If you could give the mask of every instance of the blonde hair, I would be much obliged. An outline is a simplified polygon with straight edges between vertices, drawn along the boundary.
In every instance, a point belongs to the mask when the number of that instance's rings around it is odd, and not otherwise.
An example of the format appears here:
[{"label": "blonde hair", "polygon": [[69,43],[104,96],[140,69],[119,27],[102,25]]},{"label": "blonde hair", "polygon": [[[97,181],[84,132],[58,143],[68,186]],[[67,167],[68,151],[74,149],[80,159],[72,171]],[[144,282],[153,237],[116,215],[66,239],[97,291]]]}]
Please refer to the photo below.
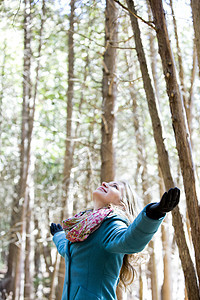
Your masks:
[{"label": "blonde hair", "polygon": [[[123,185],[122,194],[122,199],[121,199],[124,206],[124,209],[117,209],[121,211],[121,214],[125,215],[129,222],[132,223],[135,218],[137,214],[136,200],[134,196],[134,193],[130,185],[127,181],[123,180],[119,180],[119,184]],[[123,259],[123,263],[120,272],[119,280],[120,279],[119,285],[125,287],[125,290],[134,280],[134,276],[135,278],[136,271],[133,266],[133,264],[137,261],[138,255],[139,254],[125,254]]]}]

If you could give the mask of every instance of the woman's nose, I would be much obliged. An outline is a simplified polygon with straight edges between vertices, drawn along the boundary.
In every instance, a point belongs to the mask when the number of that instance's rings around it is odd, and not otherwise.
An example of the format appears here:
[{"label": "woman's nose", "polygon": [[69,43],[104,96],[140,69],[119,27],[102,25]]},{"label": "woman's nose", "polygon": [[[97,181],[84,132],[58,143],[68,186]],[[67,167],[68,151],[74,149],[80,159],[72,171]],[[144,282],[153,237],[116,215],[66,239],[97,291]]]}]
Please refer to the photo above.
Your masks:
[{"label": "woman's nose", "polygon": [[108,187],[108,183],[106,182],[102,182],[102,186]]}]

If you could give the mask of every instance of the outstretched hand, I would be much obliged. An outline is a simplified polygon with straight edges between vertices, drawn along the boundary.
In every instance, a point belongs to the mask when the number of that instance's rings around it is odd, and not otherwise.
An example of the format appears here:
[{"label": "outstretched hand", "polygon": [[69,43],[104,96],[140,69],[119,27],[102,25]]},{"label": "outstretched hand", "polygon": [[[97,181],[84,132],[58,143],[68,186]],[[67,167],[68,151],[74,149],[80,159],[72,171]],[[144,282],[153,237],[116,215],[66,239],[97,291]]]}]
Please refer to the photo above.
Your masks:
[{"label": "outstretched hand", "polygon": [[51,223],[50,230],[51,234],[54,236],[54,234],[58,232],[63,231],[63,229],[61,225],[59,224],[56,225],[55,223]]},{"label": "outstretched hand", "polygon": [[179,203],[180,195],[180,191],[176,186],[175,188],[171,188],[169,191],[164,193],[159,203],[158,204],[158,209],[163,213],[169,212],[173,210],[177,205]]},{"label": "outstretched hand", "polygon": [[180,190],[176,187],[174,188],[169,189],[169,191],[164,193],[160,201],[160,202],[149,205],[149,207],[147,207],[147,211],[146,212],[147,216],[153,219],[158,219],[164,216],[165,214],[166,213],[171,211],[178,205],[180,197]]}]

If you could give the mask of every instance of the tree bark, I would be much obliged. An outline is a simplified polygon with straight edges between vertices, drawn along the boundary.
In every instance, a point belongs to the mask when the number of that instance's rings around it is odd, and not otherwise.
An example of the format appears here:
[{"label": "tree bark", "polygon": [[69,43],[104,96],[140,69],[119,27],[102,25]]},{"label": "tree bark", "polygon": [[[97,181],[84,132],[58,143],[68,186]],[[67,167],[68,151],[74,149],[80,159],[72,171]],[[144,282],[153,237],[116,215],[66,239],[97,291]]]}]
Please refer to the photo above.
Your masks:
[{"label": "tree bark", "polygon": [[154,248],[154,242],[151,240],[149,244],[150,256],[149,264],[148,269],[150,271],[151,287],[152,296],[152,300],[158,300],[159,298],[158,292],[157,273],[156,264]]},{"label": "tree bark", "polygon": [[193,147],[192,133],[193,135],[193,126],[192,122],[193,118],[193,106],[194,90],[194,86],[196,74],[197,65],[197,61],[196,48],[195,43],[194,41],[193,50],[193,61],[191,71],[190,87],[189,91],[188,108],[188,112],[187,116],[188,124],[190,132],[191,138],[191,143]]},{"label": "tree bark", "polygon": [[[130,93],[132,101],[133,121],[133,125],[135,133],[136,142],[137,150],[137,165],[139,166],[139,170],[141,166],[142,168],[141,178],[142,180],[142,189],[144,200],[144,205],[146,205],[152,201],[150,194],[148,191],[150,188],[147,171],[147,159],[148,161],[145,151],[146,146],[145,144],[144,137],[141,132],[140,129],[140,123],[138,118],[137,101],[137,97],[135,91],[134,93],[134,88],[133,84],[131,88],[130,86]],[[154,245],[153,241],[151,241],[148,246],[150,257],[148,265],[148,272],[151,282],[152,299],[154,300],[158,300],[158,294],[157,277],[157,273],[155,261]]]},{"label": "tree bark", "polygon": [[63,198],[62,196],[63,201],[62,205],[63,209],[61,215],[61,219],[65,218],[69,216],[69,212],[68,193],[70,181],[71,171],[73,163],[73,159],[74,145],[72,138],[73,133],[72,124],[73,107],[74,89],[74,32],[74,20],[75,4],[76,0],[71,0],[70,4],[71,10],[69,18],[70,26],[68,34],[68,79],[67,102],[67,110],[66,131],[65,154],[64,163],[63,178]]},{"label": "tree bark", "polygon": [[[173,3],[172,0],[170,0],[170,4],[173,21],[174,31],[175,38],[177,51],[178,63],[179,77],[180,81],[180,85],[183,98],[184,107],[185,107],[186,115],[187,117],[187,109],[188,107],[186,94],[186,90],[184,78],[184,72],[182,59],[181,50],[179,42],[177,26],[177,24],[173,7]],[[188,120],[188,117],[187,118]]]},{"label": "tree bark", "polygon": [[115,105],[117,90],[115,75],[116,67],[116,48],[118,35],[117,12],[116,3],[112,0],[106,0],[105,21],[105,50],[103,64],[103,75],[102,92],[103,96],[102,109],[102,132],[101,155],[101,181],[109,181],[114,179],[115,175],[115,158],[113,142],[113,137],[115,121]]},{"label": "tree bark", "polygon": [[[157,66],[158,58],[157,51],[155,45],[155,33],[154,31],[150,26],[149,31],[149,46],[150,50],[151,68],[152,74],[154,86],[155,88],[155,94],[158,101],[158,108],[159,106],[159,101],[160,97],[159,90],[159,85],[157,71]],[[152,20],[152,15],[150,6],[148,0],[146,0],[148,9],[148,19],[150,23]]]},{"label": "tree bark", "polygon": [[[171,252],[169,248],[169,242],[168,237],[169,233],[167,232],[166,227],[168,220],[169,219],[165,219],[161,227],[162,238],[163,254],[163,261],[164,273],[164,277],[162,286],[161,291],[161,299],[164,300],[171,300],[172,298],[171,276],[170,267],[170,256]],[[164,192],[164,184],[160,168],[159,169],[159,184],[160,196],[161,198]]]},{"label": "tree bark", "polygon": [[[103,98],[102,107],[102,126],[101,133],[102,131],[101,152],[101,182],[105,181],[108,182],[114,180],[115,176],[115,157],[113,141],[115,122],[115,105],[117,93],[117,88],[115,76],[116,68],[116,48],[118,37],[118,23],[117,19],[118,15],[118,11],[114,0],[106,0],[105,19],[105,49],[103,61],[103,70],[102,93]],[[123,300],[123,292],[118,285],[116,291],[118,300]]]},{"label": "tree bark", "polygon": [[[33,169],[29,171],[32,173],[28,176],[29,183],[28,183],[30,191],[29,196],[28,194],[29,200],[27,204],[26,223],[26,241],[25,268],[25,278],[24,295],[24,299],[33,299],[34,295],[33,290],[34,290],[33,283],[33,273],[34,275],[33,261],[34,257],[33,256],[33,239],[32,232],[34,228],[33,219],[34,196],[34,183],[32,179],[32,176],[34,172],[34,165],[35,164],[31,163],[32,167],[30,166]],[[32,108],[34,116],[36,98],[38,90],[39,75],[40,63],[42,43],[43,31],[44,26],[45,8],[45,0],[42,1],[41,26],[40,24],[39,40],[38,51],[37,62],[36,73],[35,84],[33,94],[33,106]],[[34,121],[30,122],[30,130],[32,133],[33,127],[33,122]]]},{"label": "tree bark", "polygon": [[161,228],[162,230],[162,242],[164,254],[163,260],[164,270],[164,279],[162,287],[162,292],[161,290],[162,296],[162,300],[170,300],[171,298],[171,288],[170,273],[169,256],[168,238],[167,237],[168,233],[166,231],[165,226],[166,222],[163,223]]},{"label": "tree bark", "polygon": [[[174,31],[176,43],[177,52],[178,60],[178,64],[179,74],[180,84],[183,100],[183,102],[186,114],[189,132],[191,137],[192,137],[192,133],[191,116],[192,113],[191,112],[192,107],[191,103],[191,99],[190,94],[188,98],[185,84],[185,76],[184,71],[182,58],[180,45],[179,42],[177,26],[175,15],[173,7],[173,3],[172,0],[170,0],[170,5],[173,19]],[[193,61],[191,79],[191,88],[190,90],[192,91],[193,84],[194,80],[195,72],[195,67],[194,54],[193,57]],[[192,141],[191,139],[191,143],[192,145]],[[195,49],[194,52],[195,54]]]},{"label": "tree bark", "polygon": [[[170,280],[171,276],[169,262],[169,248],[167,236],[168,234],[165,229],[166,219],[165,219],[163,224],[162,225],[161,229],[162,233],[162,242],[164,255],[163,259],[164,271],[164,276],[162,288],[161,292],[162,296],[162,300],[171,300],[171,282]],[[159,105],[159,94],[160,96],[159,90],[159,86],[157,72],[156,64],[157,60],[157,52],[155,49],[155,37],[152,31],[153,31],[152,28],[149,28],[150,46],[151,62],[151,66],[154,84],[156,96],[158,100],[158,107]],[[164,192],[164,185],[161,172],[159,167],[158,165],[159,178],[160,198],[161,198]],[[149,21],[152,20],[152,15],[150,6],[148,1],[147,0],[148,9]]]},{"label": "tree bark", "polygon": [[[70,25],[68,36],[68,79],[67,102],[67,111],[66,132],[65,155],[64,161],[63,182],[62,210],[61,215],[61,220],[65,219],[69,217],[69,205],[68,196],[70,181],[71,171],[73,163],[73,159],[74,147],[72,139],[72,120],[73,108],[74,86],[74,20],[75,4],[75,0],[71,0],[70,4],[71,10],[69,19]],[[65,266],[65,260],[61,257],[59,266],[58,277],[58,284],[56,290],[56,299],[58,300],[62,298],[62,294],[64,282]]]},{"label": "tree bark", "polygon": [[197,51],[198,64],[199,68],[199,76],[200,74],[200,20],[199,16],[200,14],[200,1],[198,0],[191,0],[191,4],[193,20],[194,33],[195,37],[195,43]]},{"label": "tree bark", "polygon": [[[140,130],[140,123],[138,117],[136,94],[134,91],[134,87],[133,84],[131,88],[130,86],[130,93],[132,101],[133,121],[133,125],[135,133],[137,150],[137,165],[140,167],[138,168],[142,167],[141,180],[142,178],[142,189],[144,200],[144,205],[146,205],[152,201],[151,197],[149,192],[148,194],[148,190],[150,190],[150,184],[148,179],[147,168],[147,163],[148,159],[146,154],[145,151],[146,147],[144,137],[141,133]],[[158,300],[159,298],[158,294],[157,273],[155,256],[154,247],[154,242],[150,241],[148,248],[150,256],[149,262],[148,265],[148,273],[150,276],[151,283],[152,299],[154,300]]]},{"label": "tree bark", "polygon": [[[34,270],[33,265],[34,267],[34,260],[33,262],[34,257],[33,252],[33,238],[32,233],[34,228],[33,221],[32,217],[33,218],[32,214],[34,199],[34,194],[32,190],[32,196],[30,192],[28,196],[29,196],[26,214],[26,236],[25,257],[25,263],[24,272],[25,276],[24,289],[24,300],[33,300],[34,298],[34,293],[33,280]],[[31,200],[30,196],[31,197],[33,198]]]},{"label": "tree bark", "polygon": [[4,79],[5,71],[6,55],[6,46],[7,48],[6,42],[4,42],[3,53],[2,52],[3,56],[2,66],[1,75],[1,81],[0,98],[0,152],[1,150],[1,144],[2,142],[1,143],[2,128],[3,114],[2,109],[2,105],[4,94]]},{"label": "tree bark", "polygon": [[[19,210],[18,214],[14,216],[14,220],[20,222],[20,229],[19,234],[21,237],[21,239],[15,253],[14,259],[16,262],[13,298],[17,300],[23,297],[23,283],[21,279],[24,271],[24,259],[26,236],[26,216],[27,208],[29,204],[29,195],[28,176],[30,176],[31,143],[32,138],[33,122],[34,118],[35,104],[32,99],[31,90],[32,86],[30,74],[31,68],[31,0],[24,0],[25,7],[24,12],[24,58],[23,81],[23,97],[22,120],[21,138],[20,161],[21,165],[20,170],[20,180],[18,186],[18,198],[15,204],[16,205],[20,207]],[[20,208],[21,200],[23,204]]]},{"label": "tree bark", "polygon": [[[155,97],[152,86],[150,77],[149,76],[144,52],[140,35],[140,31],[137,19],[130,13],[131,22],[134,34],[135,41],[137,54],[140,64],[144,87],[148,103],[149,110],[152,122],[153,132],[158,154],[159,163],[164,181],[166,190],[174,186],[170,168],[168,154],[165,147],[163,138],[161,122],[159,118]],[[181,216],[178,207],[172,213],[173,220],[173,224],[175,231],[176,241],[179,249],[179,253],[184,273],[186,284],[188,290],[195,295],[193,299],[198,299],[198,289],[194,266],[192,262],[185,238]],[[129,10],[136,14],[133,0],[126,0]]]},{"label": "tree bark", "polygon": [[186,197],[187,209],[191,227],[191,232],[195,253],[197,273],[200,281],[200,221],[198,213],[198,202],[196,190],[195,175],[193,160],[192,156],[190,140],[184,113],[184,109],[181,95],[176,76],[176,72],[175,65],[171,49],[164,12],[162,4],[162,0],[154,1],[155,0],[150,0],[150,4],[152,9],[157,36],[159,49],[159,53],[161,57],[167,89],[172,117],[172,123],[174,131],[181,169]]}]

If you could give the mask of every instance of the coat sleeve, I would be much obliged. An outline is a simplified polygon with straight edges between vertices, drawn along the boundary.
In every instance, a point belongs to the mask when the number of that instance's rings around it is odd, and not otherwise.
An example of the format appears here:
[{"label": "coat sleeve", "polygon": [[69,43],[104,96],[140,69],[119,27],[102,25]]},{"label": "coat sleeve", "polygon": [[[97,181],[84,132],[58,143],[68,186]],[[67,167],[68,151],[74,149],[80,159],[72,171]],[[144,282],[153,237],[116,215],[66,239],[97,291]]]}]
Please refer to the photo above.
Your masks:
[{"label": "coat sleeve", "polygon": [[61,256],[65,257],[65,253],[66,255],[68,250],[67,244],[68,246],[68,240],[66,238],[64,231],[59,231],[61,232],[57,232],[53,237],[53,241],[56,246],[58,251]]},{"label": "coat sleeve", "polygon": [[146,215],[146,206],[140,213],[134,221],[133,223],[128,226],[126,224],[122,219],[118,218],[112,218],[105,220],[104,224],[104,228],[105,232],[103,239],[103,246],[108,252],[117,253],[122,253],[126,254],[137,253],[143,250],[144,248],[149,242],[157,231],[164,218],[164,217],[157,220],[151,219]]}]

